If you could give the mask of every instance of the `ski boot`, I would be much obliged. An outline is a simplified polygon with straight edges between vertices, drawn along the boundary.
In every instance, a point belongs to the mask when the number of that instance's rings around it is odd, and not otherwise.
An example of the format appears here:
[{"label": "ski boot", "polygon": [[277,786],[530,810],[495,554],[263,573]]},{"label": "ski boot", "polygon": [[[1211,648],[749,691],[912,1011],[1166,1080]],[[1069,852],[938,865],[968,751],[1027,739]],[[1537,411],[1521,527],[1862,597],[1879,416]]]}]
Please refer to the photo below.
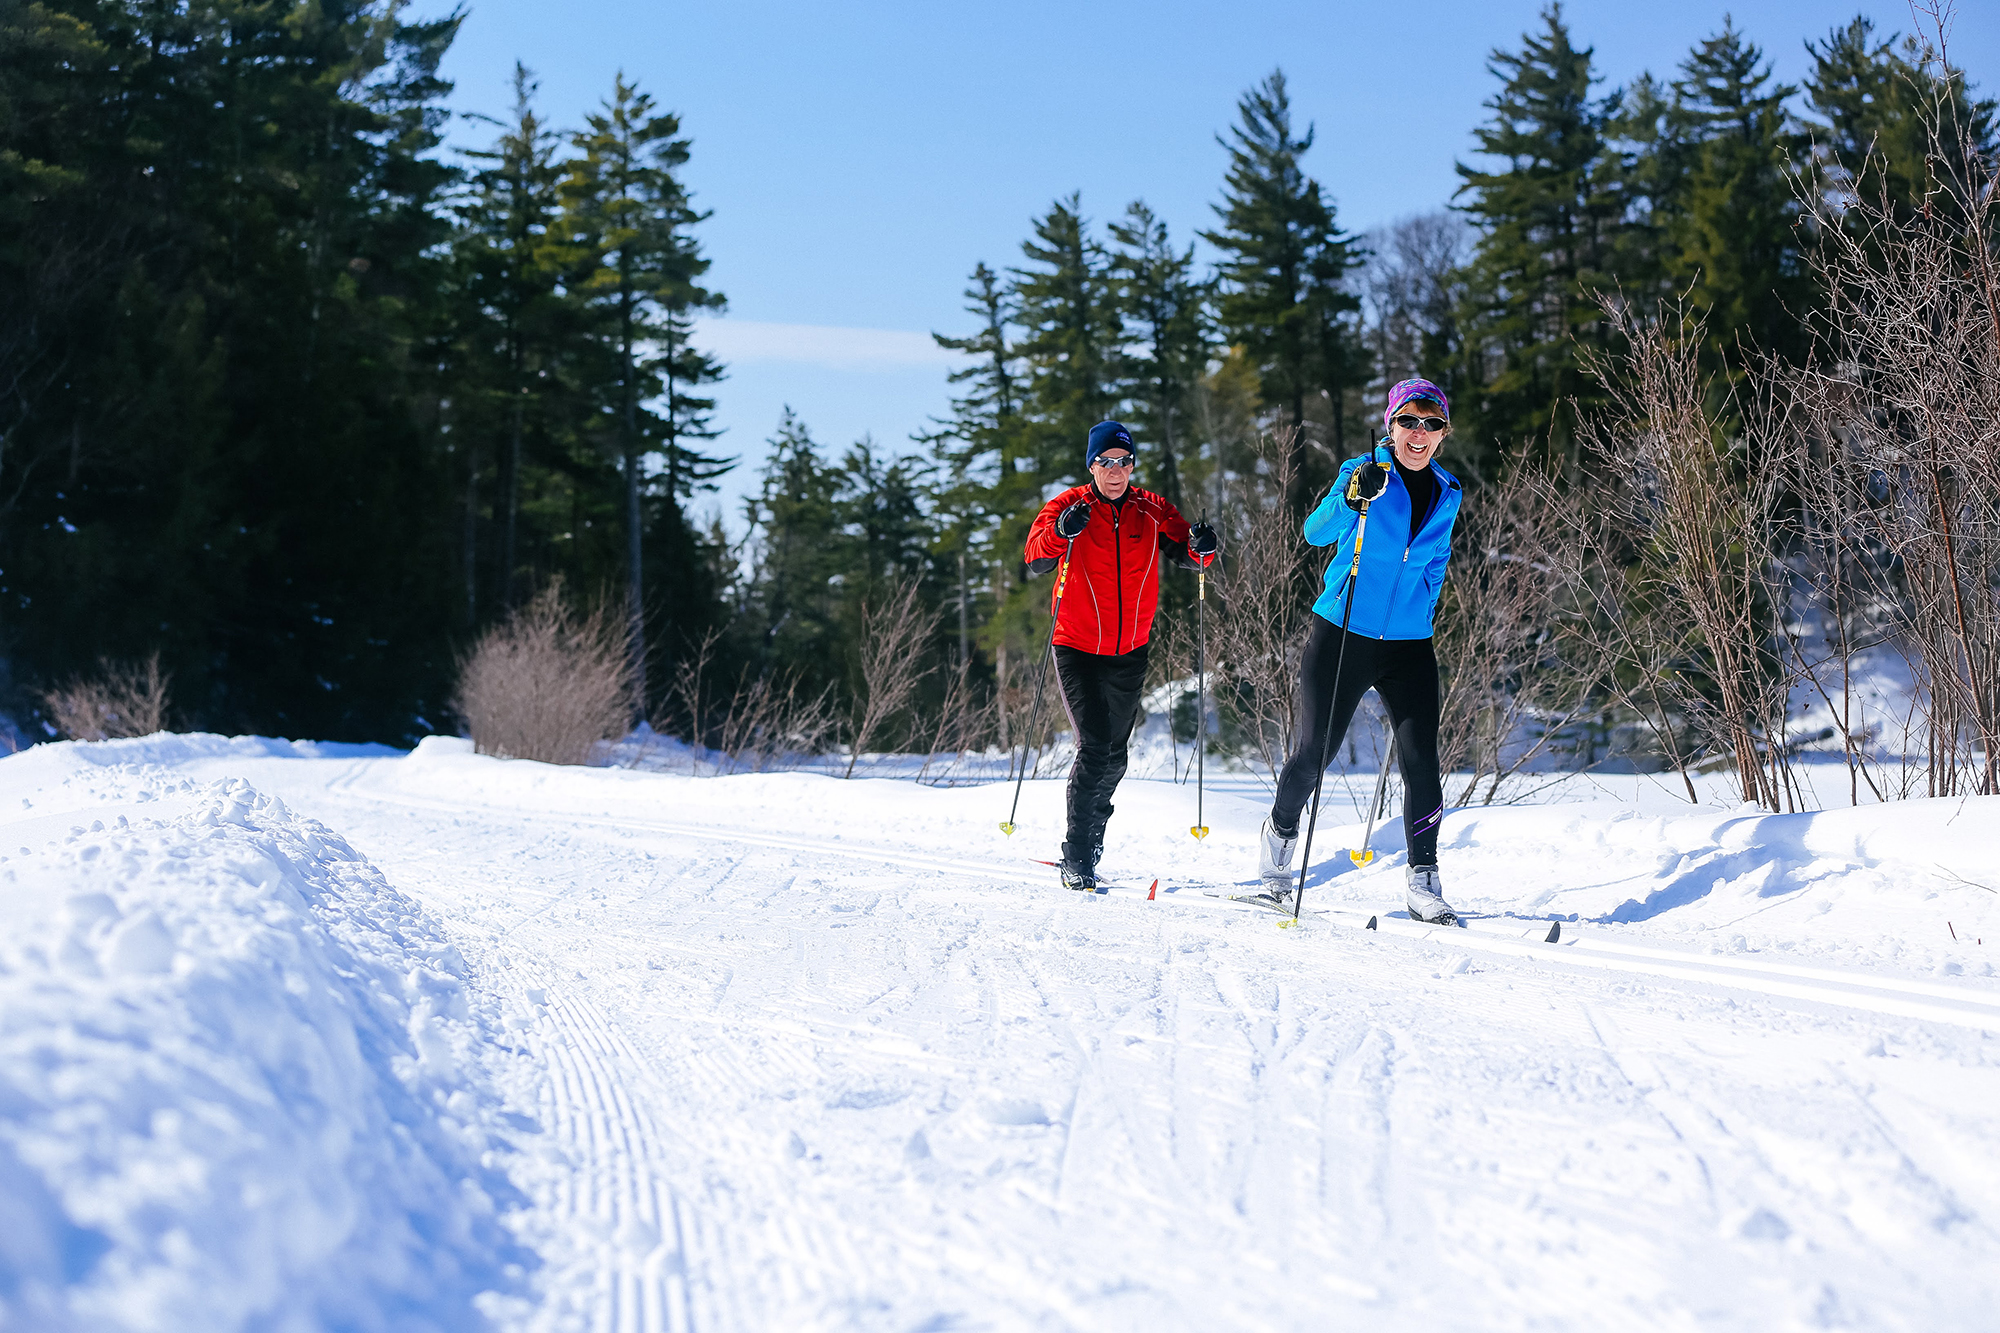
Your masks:
[{"label": "ski boot", "polygon": [[1097,887],[1094,871],[1094,861],[1083,860],[1072,851],[1072,843],[1065,841],[1059,870],[1064,887],[1074,891],[1094,893]]},{"label": "ski boot", "polygon": [[1436,865],[1412,865],[1407,868],[1406,893],[1406,906],[1411,919],[1431,924],[1454,925],[1458,923],[1457,913],[1442,898],[1440,873]]},{"label": "ski boot", "polygon": [[1288,902],[1293,889],[1293,877],[1290,868],[1297,842],[1296,830],[1289,836],[1279,833],[1267,817],[1260,830],[1258,874],[1264,891],[1281,902]]}]

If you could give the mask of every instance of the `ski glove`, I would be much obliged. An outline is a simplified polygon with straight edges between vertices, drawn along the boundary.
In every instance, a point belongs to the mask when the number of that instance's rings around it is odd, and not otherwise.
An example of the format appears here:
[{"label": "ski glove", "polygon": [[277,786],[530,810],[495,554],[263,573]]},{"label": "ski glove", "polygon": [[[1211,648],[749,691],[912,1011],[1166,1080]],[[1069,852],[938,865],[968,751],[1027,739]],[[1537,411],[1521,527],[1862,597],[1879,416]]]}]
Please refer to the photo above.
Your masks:
[{"label": "ski glove", "polygon": [[1195,524],[1191,529],[1187,544],[1187,548],[1190,554],[1201,559],[1204,564],[1220,550],[1220,540],[1213,527],[1204,522]]},{"label": "ski glove", "polygon": [[1054,524],[1055,535],[1066,541],[1072,540],[1083,531],[1090,518],[1091,506],[1088,501],[1078,501],[1061,512]]},{"label": "ski glove", "polygon": [[1367,504],[1380,496],[1386,488],[1389,473],[1387,469],[1371,459],[1363,463],[1352,472],[1345,493],[1345,501],[1350,509],[1360,513]]}]

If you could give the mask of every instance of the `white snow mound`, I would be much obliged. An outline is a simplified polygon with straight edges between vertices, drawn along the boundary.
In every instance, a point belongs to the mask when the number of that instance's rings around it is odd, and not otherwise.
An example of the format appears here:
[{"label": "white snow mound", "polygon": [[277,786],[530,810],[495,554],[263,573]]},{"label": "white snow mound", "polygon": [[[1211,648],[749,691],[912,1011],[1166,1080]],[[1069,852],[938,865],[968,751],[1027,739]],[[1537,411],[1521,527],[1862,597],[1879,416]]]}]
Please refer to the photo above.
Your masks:
[{"label": "white snow mound", "polygon": [[0,1327],[46,1330],[466,1327],[520,1275],[498,1214],[508,1186],[481,1164],[488,1120],[499,1113],[477,1059],[487,1020],[469,1009],[462,962],[431,916],[399,893],[342,839],[238,779],[199,785],[157,767],[98,768],[101,757],[54,754],[38,777],[63,779],[32,791],[0,826]]}]

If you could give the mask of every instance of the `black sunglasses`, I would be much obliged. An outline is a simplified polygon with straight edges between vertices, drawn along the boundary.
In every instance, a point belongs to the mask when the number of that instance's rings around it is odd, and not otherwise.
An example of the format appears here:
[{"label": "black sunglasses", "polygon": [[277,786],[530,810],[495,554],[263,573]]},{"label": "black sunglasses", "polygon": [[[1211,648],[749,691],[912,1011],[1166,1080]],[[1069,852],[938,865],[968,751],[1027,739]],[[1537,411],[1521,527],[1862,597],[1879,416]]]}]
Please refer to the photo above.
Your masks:
[{"label": "black sunglasses", "polygon": [[1393,424],[1407,430],[1435,433],[1446,430],[1449,424],[1446,419],[1437,417],[1422,417],[1406,414],[1393,417]]},{"label": "black sunglasses", "polygon": [[1136,464],[1136,455],[1130,454],[1115,456],[1100,454],[1093,460],[1093,466],[1104,466],[1110,468],[1133,468]]}]

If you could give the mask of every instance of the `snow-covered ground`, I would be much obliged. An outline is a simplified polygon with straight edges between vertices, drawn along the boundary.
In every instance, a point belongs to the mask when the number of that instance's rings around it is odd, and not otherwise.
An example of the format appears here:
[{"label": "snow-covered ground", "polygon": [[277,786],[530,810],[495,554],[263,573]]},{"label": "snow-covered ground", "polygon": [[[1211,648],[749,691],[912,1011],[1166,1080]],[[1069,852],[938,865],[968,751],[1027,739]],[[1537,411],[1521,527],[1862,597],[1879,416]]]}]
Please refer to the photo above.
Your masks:
[{"label": "snow-covered ground", "polygon": [[[1208,840],[1192,839],[1193,789],[1166,781],[1128,782],[1110,832],[1106,896],[1067,895],[1040,865],[1059,835],[1060,783],[1029,782],[1013,839],[1000,834],[1008,790],[788,773],[717,778],[494,761],[439,739],[408,755],[204,737],[39,747],[0,762],[0,1328],[44,1330],[412,1329],[1911,1329],[1993,1328],[2000,1288],[2000,797],[1777,815],[1687,804],[1654,778],[1573,780],[1531,804],[1454,813],[1445,824],[1442,869],[1471,929],[1424,929],[1400,916],[1400,831],[1365,869],[1340,854],[1360,825],[1324,824],[1303,925],[1200,893],[1244,878],[1263,804],[1244,779],[1207,796]],[[1332,821],[1351,818],[1354,795],[1333,783]]]}]

